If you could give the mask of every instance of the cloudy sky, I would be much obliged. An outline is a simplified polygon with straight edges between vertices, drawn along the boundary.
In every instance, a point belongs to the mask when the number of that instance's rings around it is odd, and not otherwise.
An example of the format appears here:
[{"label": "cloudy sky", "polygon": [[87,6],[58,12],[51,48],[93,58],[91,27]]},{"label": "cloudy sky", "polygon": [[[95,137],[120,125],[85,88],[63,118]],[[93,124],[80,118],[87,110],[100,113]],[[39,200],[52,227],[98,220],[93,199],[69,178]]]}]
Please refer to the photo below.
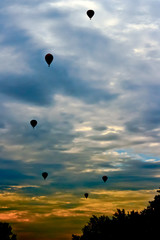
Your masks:
[{"label": "cloudy sky", "polygon": [[[6,221],[11,223],[20,240],[70,240],[72,234],[80,234],[82,228],[93,214],[98,215],[105,214],[111,216],[117,208],[129,210],[142,210],[154,196],[159,185],[160,177],[160,77],[159,73],[160,65],[160,3],[156,0],[103,0],[99,1],[75,0],[6,0],[1,2],[0,15],[0,163],[0,221]],[[47,53],[53,54],[54,59],[49,69],[44,58]],[[96,12],[91,21],[86,14],[87,9],[92,9]],[[31,119],[36,119],[38,123],[34,130],[30,124]],[[44,171],[48,172],[48,178],[44,181],[41,175]],[[102,180],[102,175],[108,175],[108,180],[105,184]],[[83,198],[85,191],[89,193],[88,199]]]}]

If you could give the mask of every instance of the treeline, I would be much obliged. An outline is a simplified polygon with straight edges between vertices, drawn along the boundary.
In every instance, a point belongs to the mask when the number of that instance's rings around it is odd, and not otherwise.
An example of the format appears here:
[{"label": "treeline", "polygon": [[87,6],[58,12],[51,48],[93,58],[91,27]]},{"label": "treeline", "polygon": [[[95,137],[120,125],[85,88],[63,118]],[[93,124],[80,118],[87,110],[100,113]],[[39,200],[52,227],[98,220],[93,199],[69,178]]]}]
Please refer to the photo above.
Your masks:
[{"label": "treeline", "polygon": [[15,234],[13,234],[12,229],[12,228],[9,223],[4,223],[0,222],[0,240],[17,240],[17,238]]},{"label": "treeline", "polygon": [[141,212],[133,211],[126,213],[124,209],[121,210],[119,209],[114,213],[112,219],[105,215],[98,217],[94,215],[90,218],[89,222],[82,229],[82,235],[80,236],[72,234],[72,240],[114,240],[121,239],[125,240],[146,239],[160,239],[160,195],[156,195],[153,201],[150,201],[146,209],[142,210]]}]

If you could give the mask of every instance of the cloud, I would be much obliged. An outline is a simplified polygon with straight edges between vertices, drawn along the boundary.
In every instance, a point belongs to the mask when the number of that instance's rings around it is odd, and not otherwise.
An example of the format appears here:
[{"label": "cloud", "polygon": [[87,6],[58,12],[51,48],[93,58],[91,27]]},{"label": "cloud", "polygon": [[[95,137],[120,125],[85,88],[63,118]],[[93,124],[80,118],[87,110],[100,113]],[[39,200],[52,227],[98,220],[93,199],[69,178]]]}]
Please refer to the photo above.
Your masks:
[{"label": "cloud", "polygon": [[[106,215],[112,216],[117,208],[125,208],[126,211],[136,210],[140,211],[146,207],[150,199],[154,197],[155,190],[126,191],[94,190],[90,192],[88,200],[83,197],[80,198],[76,196],[71,192],[68,194],[64,192],[53,195],[46,197],[42,196],[34,198],[28,197],[14,193],[13,195],[9,193],[1,195],[1,206],[7,206],[7,208],[0,209],[0,217],[5,221],[15,222],[17,224],[12,224],[14,231],[20,236],[25,235],[25,228],[27,227],[30,236],[33,235],[34,230],[38,229],[38,234],[35,234],[35,238],[39,237],[39,230],[42,238],[42,240],[44,236],[49,238],[58,236],[61,238],[65,238],[66,227],[68,230],[68,234],[76,233],[80,230],[79,225],[84,225],[92,214],[99,216],[102,213]],[[61,223],[61,230],[60,232],[59,225]],[[36,222],[36,229],[33,223]],[[21,210],[25,207],[25,211]],[[53,222],[54,224],[54,230],[53,232]],[[63,199],[61,198],[63,193]],[[70,224],[71,221],[74,224]]]},{"label": "cloud", "polygon": [[96,136],[92,136],[91,139],[97,141],[108,141],[119,140],[120,139],[118,134],[104,134],[106,135]]}]

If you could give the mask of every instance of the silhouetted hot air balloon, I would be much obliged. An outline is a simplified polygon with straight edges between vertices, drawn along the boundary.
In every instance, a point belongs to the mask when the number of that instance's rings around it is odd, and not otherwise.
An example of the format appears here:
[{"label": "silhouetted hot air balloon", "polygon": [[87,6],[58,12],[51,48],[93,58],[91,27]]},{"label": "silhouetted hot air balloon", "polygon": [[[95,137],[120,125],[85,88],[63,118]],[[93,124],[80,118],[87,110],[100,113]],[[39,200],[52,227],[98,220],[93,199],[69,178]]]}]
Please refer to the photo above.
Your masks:
[{"label": "silhouetted hot air balloon", "polygon": [[30,123],[33,128],[37,125],[37,121],[35,120],[31,120]]},{"label": "silhouetted hot air balloon", "polygon": [[107,176],[103,176],[102,178],[104,182],[106,182],[108,178]]},{"label": "silhouetted hot air balloon", "polygon": [[91,19],[94,15],[94,11],[93,10],[89,10],[88,9],[87,14],[90,19],[91,21]]},{"label": "silhouetted hot air balloon", "polygon": [[48,173],[47,172],[43,172],[42,175],[44,179],[46,179],[48,175]]},{"label": "silhouetted hot air balloon", "polygon": [[49,68],[51,63],[52,63],[53,59],[53,55],[49,53],[45,56],[45,59],[48,65]]},{"label": "silhouetted hot air balloon", "polygon": [[88,198],[88,193],[86,193],[84,194],[85,198]]}]

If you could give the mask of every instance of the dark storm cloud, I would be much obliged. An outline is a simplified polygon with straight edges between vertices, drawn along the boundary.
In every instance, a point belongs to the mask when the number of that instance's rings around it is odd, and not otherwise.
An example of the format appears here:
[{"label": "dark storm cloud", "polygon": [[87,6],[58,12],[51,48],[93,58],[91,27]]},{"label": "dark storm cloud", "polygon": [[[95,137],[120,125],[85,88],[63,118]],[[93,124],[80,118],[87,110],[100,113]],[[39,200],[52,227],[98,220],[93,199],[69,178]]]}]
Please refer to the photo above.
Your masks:
[{"label": "dark storm cloud", "polygon": [[145,162],[141,160],[132,160],[131,158],[123,163],[123,160],[121,163],[121,171],[115,172],[109,172],[108,175],[109,175],[108,184],[110,178],[111,184],[109,187],[120,189],[118,188],[125,190],[129,189],[136,190],[152,188],[157,187],[158,189],[159,179],[157,176],[160,170],[160,163],[153,163]]},{"label": "dark storm cloud", "polygon": [[0,163],[1,167],[0,171],[1,181],[1,185],[2,189],[7,185],[12,185],[17,184],[17,181],[20,185],[23,182],[28,180],[31,179],[33,180],[33,177],[28,176],[28,174],[26,174],[26,171],[30,170],[29,169],[27,166],[20,161],[16,161],[4,159],[0,159]]},{"label": "dark storm cloud", "polygon": [[[66,128],[65,129],[63,124],[63,130],[62,127],[60,132],[60,126],[59,128],[59,132],[56,128],[57,124],[53,125],[51,129],[50,124],[46,123],[48,124],[44,123],[47,126],[46,127],[46,128],[43,127],[43,123],[42,123],[40,122],[38,123],[42,125],[42,126],[37,127],[37,129],[28,129],[33,127],[29,127],[31,126],[25,128],[22,126],[21,132],[19,135],[16,130],[14,137],[13,135],[9,137],[10,140],[14,142],[15,136],[17,137],[16,138],[15,143],[19,143],[19,144],[23,142],[23,144],[27,145],[28,144],[29,145],[34,143],[35,146],[38,146],[39,150],[48,149],[53,148],[55,144],[56,145],[61,144],[61,145],[69,143],[71,143],[74,138],[79,136],[79,134],[75,133],[76,134],[71,133],[71,129],[66,126]],[[38,145],[38,143],[43,143],[42,145]],[[62,148],[63,150],[63,145]],[[52,132],[51,130],[52,128]]]},{"label": "dark storm cloud", "polygon": [[104,135],[98,136],[91,136],[90,139],[97,141],[106,141],[119,140],[120,139],[120,135],[119,134],[109,133]]},{"label": "dark storm cloud", "polygon": [[97,131],[103,131],[107,130],[107,127],[105,126],[94,126],[93,129]]},{"label": "dark storm cloud", "polygon": [[4,122],[0,122],[0,128],[4,128],[5,127],[5,123]]},{"label": "dark storm cloud", "polygon": [[131,91],[136,92],[143,89],[143,87],[144,87],[142,83],[138,82],[135,83],[134,80],[128,79],[130,80],[122,80],[121,83],[121,87],[126,91]]},{"label": "dark storm cloud", "polygon": [[9,77],[3,77],[3,81],[1,84],[1,93],[13,98],[19,100],[37,105],[50,105],[53,101],[53,94],[63,94],[75,97],[80,99],[85,102],[92,103],[96,103],[100,101],[109,101],[115,99],[119,95],[111,93],[107,90],[97,89],[91,86],[91,84],[86,84],[86,82],[81,80],[77,77],[72,76],[68,76],[66,69],[65,70],[63,65],[63,71],[59,70],[54,69],[52,73],[42,73],[38,76],[26,77],[19,76],[13,77],[15,76]]},{"label": "dark storm cloud", "polygon": [[143,128],[142,127],[142,122],[139,121],[139,119],[134,119],[136,120],[133,120],[129,122],[128,122],[125,124],[127,132],[128,131],[134,133],[142,133],[146,130]]},{"label": "dark storm cloud", "polygon": [[[118,145],[120,144],[115,143],[117,144],[114,144],[112,143],[108,145],[103,147],[101,146],[87,146],[85,150],[88,151],[89,151],[94,154],[96,153],[103,152],[109,150],[115,149],[121,146]],[[99,141],[103,141],[105,140],[101,140]]]},{"label": "dark storm cloud", "polygon": [[[13,39],[13,46],[18,44],[19,45],[18,49],[22,51],[25,49],[28,60],[30,57],[30,65],[34,70],[40,69],[38,74],[30,76],[17,76],[3,77],[3,80],[1,90],[5,95],[11,96],[22,101],[40,105],[51,104],[52,96],[57,93],[61,93],[75,97],[89,103],[96,103],[100,101],[109,101],[118,97],[118,94],[113,93],[108,89],[94,87],[92,83],[92,78],[95,74],[98,83],[100,76],[98,76],[96,72],[92,71],[85,76],[83,74],[83,79],[75,72],[78,70],[72,67],[73,61],[77,62],[78,58],[73,57],[65,61],[61,59],[53,51],[54,59],[51,69],[48,69],[44,59],[42,61],[42,55],[34,49],[30,47],[30,42],[26,36],[22,39],[24,34],[22,30],[21,31],[14,28],[9,34],[9,39]],[[116,48],[119,48],[113,40],[102,35],[97,37],[97,31],[91,30],[93,31],[72,27],[63,23],[64,24],[59,24],[56,30],[56,34],[61,35],[63,32],[63,38],[67,41],[69,40],[73,45],[74,49],[84,49],[84,52],[80,51],[83,56],[83,65],[87,64],[88,58],[92,53],[93,61],[97,59],[97,63],[102,60],[107,63],[107,68],[112,65],[113,67],[122,62],[122,56],[117,55]],[[73,69],[74,75],[69,74],[68,69]],[[106,54],[104,53],[106,48],[108,49]]]},{"label": "dark storm cloud", "polygon": [[18,77],[14,78],[12,76],[12,82],[10,78],[7,83],[7,79],[4,79],[4,84],[2,85],[1,83],[1,93],[5,94],[11,98],[12,97],[15,99],[30,103],[37,105],[44,105],[48,104],[51,100],[51,96],[49,92],[49,88],[47,89],[46,89],[41,85],[36,82],[37,81],[26,79],[26,78],[22,80],[22,77],[18,79]]},{"label": "dark storm cloud", "polygon": [[147,109],[144,113],[144,123],[147,129],[152,129],[160,127],[160,110],[158,106],[157,108],[153,109],[148,109],[148,112]]},{"label": "dark storm cloud", "polygon": [[[58,185],[60,189],[63,186],[67,189],[68,188],[67,186],[72,189],[79,188],[86,187],[84,188],[96,189],[100,189],[106,187],[108,188],[106,189],[112,189],[130,190],[128,189],[137,190],[158,187],[159,182],[159,178],[157,177],[156,176],[160,170],[160,164],[158,163],[153,163],[153,164],[141,161],[142,160],[133,160],[129,159],[128,161],[120,162],[121,168],[120,172],[115,170],[119,167],[114,167],[110,165],[106,164],[96,164],[91,172],[82,173],[77,177],[73,171],[72,176],[73,177],[68,176],[65,180],[64,185],[63,185],[62,185],[60,181],[58,181]],[[107,175],[108,179],[106,185],[102,184],[103,183],[102,178],[103,175]],[[101,173],[95,171],[101,167],[104,167],[104,169],[107,168],[108,172],[103,172],[103,169]],[[71,179],[74,179],[74,182],[71,183]],[[112,169],[112,171],[109,170],[110,169]]]},{"label": "dark storm cloud", "polygon": [[5,184],[4,183],[6,180],[7,178],[7,181],[11,182],[11,180],[15,181],[15,178],[17,182],[18,181],[25,178],[25,175],[24,175],[18,171],[14,170],[11,170],[11,171],[7,169],[6,170],[4,169],[2,170],[0,170],[0,174],[2,179],[1,178],[1,183]]},{"label": "dark storm cloud", "polygon": [[[62,184],[60,184],[62,188],[63,183],[63,179],[60,175],[61,171],[65,169],[64,168],[63,164],[59,163],[55,163],[49,164],[44,161],[44,163],[24,163],[21,161],[10,160],[6,160],[0,159],[1,168],[0,171],[1,179],[1,183],[0,187],[1,191],[7,190],[15,192],[15,191],[21,193],[27,193],[36,195],[40,195],[44,193],[49,194],[50,190],[50,182],[47,183],[48,179],[52,182],[53,180],[53,185],[55,188],[55,180],[60,182]],[[42,178],[42,172],[43,172],[46,171],[49,173],[47,180],[43,181],[45,180]],[[44,183],[48,184],[49,189],[45,189]],[[39,188],[36,191],[35,188]],[[23,186],[19,188],[18,186]]]},{"label": "dark storm cloud", "polygon": [[[137,112],[135,113],[135,117],[131,120],[125,123],[126,128],[129,132],[142,134],[148,132],[150,136],[151,135],[156,137],[156,131],[153,135],[152,133],[148,131],[151,131],[155,129],[160,127],[160,112],[159,105],[160,101],[159,94],[159,85],[151,86],[150,87],[150,88],[146,90],[146,87],[144,87],[145,89],[149,94],[147,94],[139,104],[139,106],[136,106]],[[137,118],[137,114],[138,112],[138,116]],[[141,108],[141,112],[140,110]]]},{"label": "dark storm cloud", "polygon": [[[13,161],[7,160],[1,160],[2,166],[1,176],[3,176],[1,183],[1,191],[11,187],[11,191],[15,191],[23,193],[33,194],[39,196],[42,194],[51,195],[51,188],[53,194],[57,188],[62,190],[65,189],[77,189],[81,188],[100,189],[104,187],[102,184],[102,176],[107,175],[109,178],[107,182],[107,189],[118,189],[125,190],[130,189],[135,190],[151,188],[159,184],[159,178],[155,177],[158,175],[160,168],[160,162],[155,162],[151,163],[140,160],[134,160],[130,157],[123,157],[117,166],[114,166],[114,162],[110,163],[110,162],[103,163],[101,162],[97,162],[91,166],[88,166],[89,162],[82,167],[80,163],[80,159],[76,159],[78,155],[74,154],[74,159],[76,160],[74,163],[75,170],[70,171],[67,173],[65,169],[63,164],[58,164],[37,163],[26,163],[24,164]],[[17,180],[21,186],[23,183],[34,184],[39,185],[38,190],[35,190],[35,187],[25,187],[18,189],[12,185],[17,185]],[[46,181],[42,180],[42,176],[41,175],[42,171],[48,171],[49,175]],[[97,169],[108,169],[107,173],[102,171],[97,173]],[[80,172],[85,169],[89,169],[93,170],[90,172]],[[9,164],[10,168],[7,169],[7,163]],[[42,182],[46,183],[44,187],[42,184]],[[116,171],[119,167],[121,171]],[[71,158],[70,153],[67,157]]]}]

